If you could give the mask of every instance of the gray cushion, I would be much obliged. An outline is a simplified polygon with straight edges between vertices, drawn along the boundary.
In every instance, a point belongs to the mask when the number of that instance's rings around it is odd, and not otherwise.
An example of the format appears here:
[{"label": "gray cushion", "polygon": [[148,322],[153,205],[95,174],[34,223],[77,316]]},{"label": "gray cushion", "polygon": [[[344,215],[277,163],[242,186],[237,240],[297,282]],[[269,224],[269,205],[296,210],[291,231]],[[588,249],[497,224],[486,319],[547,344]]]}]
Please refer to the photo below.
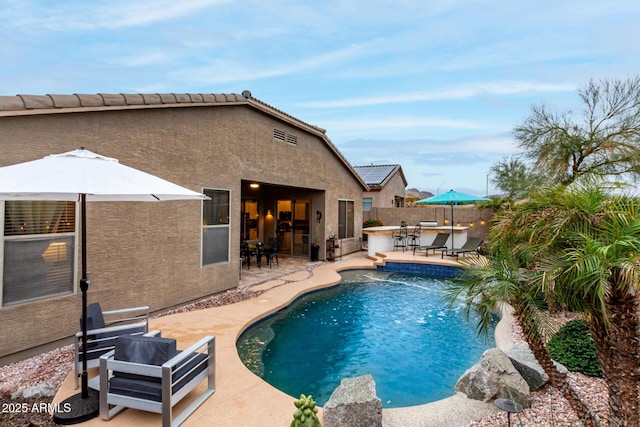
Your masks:
[{"label": "gray cushion", "polygon": [[[162,388],[161,379],[132,374],[127,374],[116,372],[113,377],[109,380],[109,392],[121,395],[159,402],[162,401]],[[173,390],[173,395],[199,374],[208,368],[207,354],[195,353],[192,358],[188,358],[176,367],[172,374]]]},{"label": "gray cushion", "polygon": [[118,376],[114,376],[109,381],[109,392],[115,394],[137,398],[151,401],[162,402],[162,387],[161,382]]},{"label": "gray cushion", "polygon": [[[91,303],[87,308],[87,328],[88,330],[104,328],[105,327],[105,323],[101,308],[99,303]],[[80,319],[80,327],[82,330],[82,316]]]},{"label": "gray cushion", "polygon": [[177,354],[176,341],[175,339],[156,337],[147,337],[139,335],[122,335],[117,339],[115,347],[114,359],[136,363],[151,365],[161,365]]}]

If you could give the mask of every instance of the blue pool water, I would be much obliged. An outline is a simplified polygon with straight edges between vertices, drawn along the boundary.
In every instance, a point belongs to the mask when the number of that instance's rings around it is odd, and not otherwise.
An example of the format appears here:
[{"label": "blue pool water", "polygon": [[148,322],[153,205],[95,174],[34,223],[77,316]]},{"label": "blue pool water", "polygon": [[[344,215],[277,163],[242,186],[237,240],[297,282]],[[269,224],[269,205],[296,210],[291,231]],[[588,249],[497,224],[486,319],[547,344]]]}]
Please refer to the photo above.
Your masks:
[{"label": "blue pool water", "polygon": [[486,349],[493,346],[493,331],[489,331],[489,341],[478,337],[475,328],[476,320],[466,321],[462,303],[455,305],[450,311],[442,299],[446,279],[415,274],[392,273],[368,270],[343,271],[341,284],[332,288],[303,296],[279,313],[255,325],[243,333],[237,344],[239,355],[249,369],[277,388],[295,397],[301,394],[312,394],[319,405],[324,405],[342,378],[371,374],[375,380],[377,393],[385,407],[404,407],[436,401],[454,394],[455,383],[465,370],[475,364]]}]

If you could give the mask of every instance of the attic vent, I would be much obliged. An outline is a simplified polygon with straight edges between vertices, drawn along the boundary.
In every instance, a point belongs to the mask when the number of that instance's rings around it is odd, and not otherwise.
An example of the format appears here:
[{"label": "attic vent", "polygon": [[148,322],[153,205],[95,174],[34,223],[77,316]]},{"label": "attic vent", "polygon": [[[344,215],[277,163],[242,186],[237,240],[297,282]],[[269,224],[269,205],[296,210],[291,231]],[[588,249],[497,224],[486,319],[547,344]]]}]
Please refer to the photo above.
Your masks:
[{"label": "attic vent", "polygon": [[285,139],[285,132],[282,130],[273,128],[273,138],[276,140],[283,141],[284,143]]},{"label": "attic vent", "polygon": [[297,145],[297,136],[285,132],[285,131],[278,129],[274,128],[273,131],[273,136],[274,140],[280,141],[282,142],[286,142],[293,145]]},{"label": "attic vent", "polygon": [[295,145],[297,145],[297,136],[289,134],[287,134],[286,137],[286,142]]}]

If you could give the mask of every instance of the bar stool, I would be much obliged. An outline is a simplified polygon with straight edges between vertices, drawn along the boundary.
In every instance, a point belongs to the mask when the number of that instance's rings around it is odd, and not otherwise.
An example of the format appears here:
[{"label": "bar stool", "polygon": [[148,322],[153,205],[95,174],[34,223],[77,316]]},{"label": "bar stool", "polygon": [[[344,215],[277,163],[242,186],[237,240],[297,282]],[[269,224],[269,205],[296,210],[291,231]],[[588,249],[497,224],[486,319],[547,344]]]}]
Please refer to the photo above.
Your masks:
[{"label": "bar stool", "polygon": [[412,231],[407,234],[407,247],[412,249],[415,255],[415,252],[416,248],[420,247],[420,241],[421,227],[419,224],[414,227]]},{"label": "bar stool", "polygon": [[407,229],[406,222],[402,220],[400,230],[392,233],[392,237],[394,241],[394,252],[398,248],[402,248],[403,253],[407,247]]}]

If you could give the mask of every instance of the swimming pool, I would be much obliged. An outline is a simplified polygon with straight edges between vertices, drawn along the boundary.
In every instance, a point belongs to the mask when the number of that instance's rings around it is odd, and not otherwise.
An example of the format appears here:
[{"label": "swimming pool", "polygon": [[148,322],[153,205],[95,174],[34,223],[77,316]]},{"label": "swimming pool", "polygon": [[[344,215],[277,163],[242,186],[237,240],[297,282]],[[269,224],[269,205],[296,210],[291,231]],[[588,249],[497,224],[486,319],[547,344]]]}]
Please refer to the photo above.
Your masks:
[{"label": "swimming pool", "polygon": [[465,370],[477,362],[484,350],[493,346],[493,330],[488,341],[477,337],[474,318],[468,323],[464,317],[462,303],[456,305],[449,311],[442,300],[446,279],[434,276],[383,272],[372,270],[352,270],[341,273],[341,285],[302,296],[281,312],[262,321],[245,331],[236,343],[240,357],[250,370],[277,388],[293,396],[312,394],[319,405],[324,405],[342,378],[359,376],[368,373],[375,377],[377,393],[384,407],[404,407],[436,401],[454,394],[455,383]]}]

